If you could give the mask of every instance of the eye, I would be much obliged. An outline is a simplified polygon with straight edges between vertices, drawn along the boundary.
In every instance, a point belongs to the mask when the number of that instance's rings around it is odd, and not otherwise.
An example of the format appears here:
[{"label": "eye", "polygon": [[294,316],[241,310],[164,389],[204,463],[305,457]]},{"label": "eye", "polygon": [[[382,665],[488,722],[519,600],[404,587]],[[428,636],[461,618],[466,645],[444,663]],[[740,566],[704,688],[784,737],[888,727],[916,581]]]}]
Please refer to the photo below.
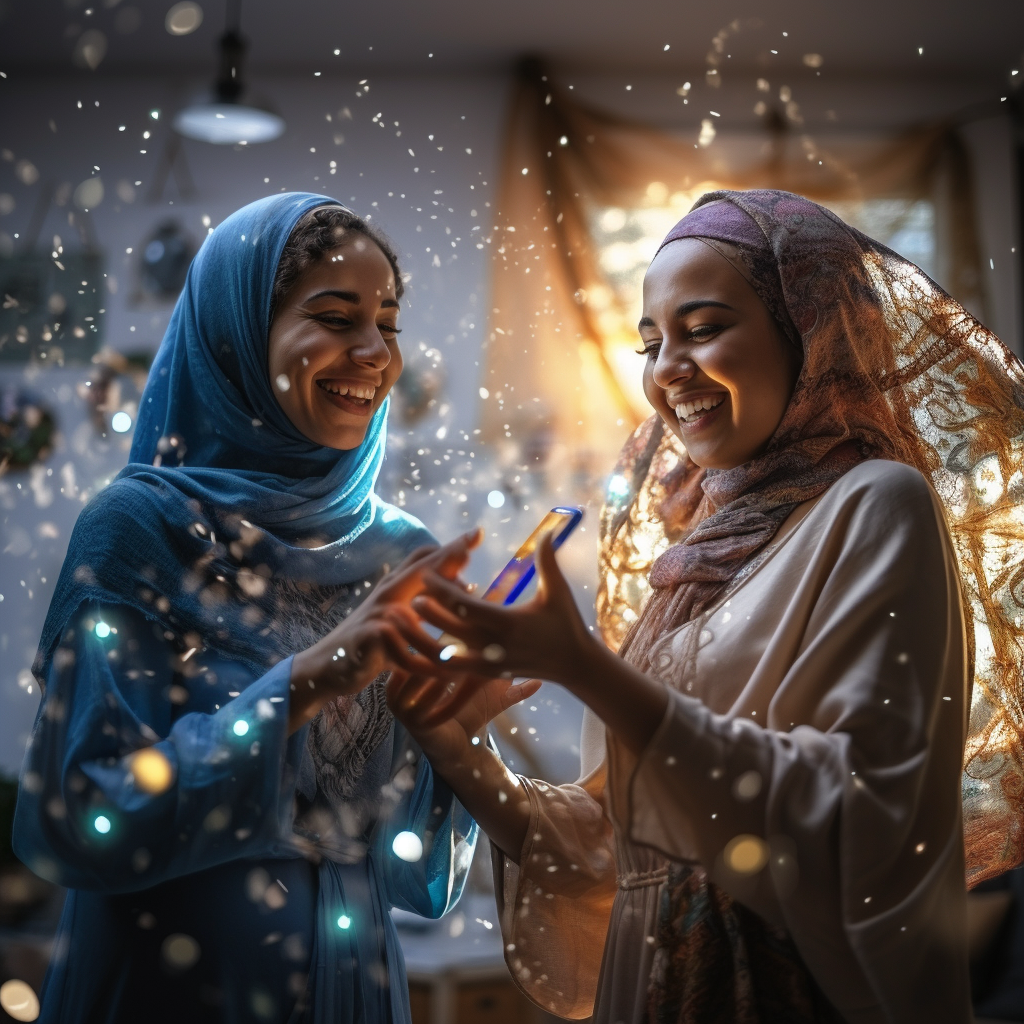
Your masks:
[{"label": "eye", "polygon": [[351,321],[348,317],[337,313],[323,313],[314,315],[310,318],[317,322],[331,328],[342,328],[350,325]]},{"label": "eye", "polygon": [[390,335],[394,337],[401,333],[401,329],[397,328],[394,324],[382,323],[377,325],[381,334],[386,335]]},{"label": "eye", "polygon": [[657,354],[661,346],[661,342],[652,342],[635,351],[639,355],[646,356],[650,358],[656,357]]},{"label": "eye", "polygon": [[723,329],[721,325],[707,324],[695,326],[688,332],[691,338],[698,341],[708,339]]}]

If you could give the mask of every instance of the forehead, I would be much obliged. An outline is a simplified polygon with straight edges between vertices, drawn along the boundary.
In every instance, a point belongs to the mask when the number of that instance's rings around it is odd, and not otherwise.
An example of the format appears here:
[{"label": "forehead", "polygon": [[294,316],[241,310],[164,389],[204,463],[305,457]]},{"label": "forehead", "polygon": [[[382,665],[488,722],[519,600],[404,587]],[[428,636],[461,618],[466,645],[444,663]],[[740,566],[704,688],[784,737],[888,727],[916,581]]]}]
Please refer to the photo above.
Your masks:
[{"label": "forehead", "polygon": [[[720,253],[709,245],[696,238],[687,238],[670,242],[656,256],[645,275],[644,286],[644,300],[665,297],[713,297],[708,290],[736,295],[752,289],[738,270]],[[698,296],[691,292],[702,292]]]},{"label": "forehead", "polygon": [[299,286],[311,289],[328,287],[343,290],[350,290],[394,297],[396,288],[394,273],[386,256],[376,243],[362,235],[355,235],[339,246],[331,250],[304,272],[299,281]]}]

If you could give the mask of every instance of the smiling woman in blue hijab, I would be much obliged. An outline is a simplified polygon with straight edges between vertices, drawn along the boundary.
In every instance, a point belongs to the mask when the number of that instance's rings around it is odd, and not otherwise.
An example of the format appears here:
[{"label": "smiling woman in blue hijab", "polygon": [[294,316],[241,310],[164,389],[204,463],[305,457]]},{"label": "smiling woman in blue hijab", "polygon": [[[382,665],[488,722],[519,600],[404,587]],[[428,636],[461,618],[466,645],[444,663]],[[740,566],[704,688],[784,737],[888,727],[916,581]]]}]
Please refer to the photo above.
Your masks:
[{"label": "smiling woman in blue hijab", "polygon": [[46,621],[35,668],[44,693],[26,758],[15,822],[15,850],[37,873],[70,888],[42,997],[41,1020],[54,1022],[225,1021],[403,1024],[409,1020],[407,986],[390,907],[437,918],[459,899],[478,829],[388,711],[379,674],[390,668],[423,668],[410,646],[432,651],[408,607],[424,567],[452,574],[474,541],[466,536],[438,550],[422,524],[376,497],[373,487],[384,453],[389,390],[401,371],[397,321],[403,284],[392,249],[366,222],[322,195],[282,194],[251,204],[228,218],[209,236],[192,266],[142,397],[129,466],[81,512]]}]

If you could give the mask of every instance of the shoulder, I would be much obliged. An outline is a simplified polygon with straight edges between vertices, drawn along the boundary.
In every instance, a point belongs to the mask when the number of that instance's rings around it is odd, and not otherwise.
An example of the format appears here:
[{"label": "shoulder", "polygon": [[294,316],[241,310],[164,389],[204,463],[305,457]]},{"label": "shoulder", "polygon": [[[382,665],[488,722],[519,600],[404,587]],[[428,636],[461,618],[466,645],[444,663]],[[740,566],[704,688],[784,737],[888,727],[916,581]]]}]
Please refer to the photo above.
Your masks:
[{"label": "shoulder", "polygon": [[904,464],[883,460],[869,460],[852,469],[832,485],[807,517],[814,525],[810,531],[824,551],[833,552],[831,557],[880,564],[891,561],[907,566],[944,559],[950,542],[944,516],[930,482],[920,471]]},{"label": "shoulder", "polygon": [[868,460],[859,464],[836,481],[822,497],[821,505],[832,509],[845,508],[849,510],[859,509],[888,517],[931,515],[935,512],[935,496],[930,482],[919,470],[906,464],[885,460]]},{"label": "shoulder", "polygon": [[119,519],[136,519],[150,510],[166,507],[168,484],[156,474],[128,475],[124,472],[92,497],[78,518],[87,522],[106,517],[115,517]]},{"label": "shoulder", "polygon": [[420,547],[438,544],[437,540],[428,528],[417,518],[404,510],[387,502],[374,495],[374,514],[372,522],[374,526],[385,531],[389,546],[403,552],[403,556]]},{"label": "shoulder", "polygon": [[187,501],[178,493],[168,494],[168,485],[157,477],[120,476],[96,494],[84,507],[75,524],[74,534],[78,540],[87,540],[92,548],[113,541],[120,548],[132,542],[144,543],[147,548],[160,537],[172,534],[179,539],[185,524],[203,517],[198,507],[191,511],[186,507]]}]

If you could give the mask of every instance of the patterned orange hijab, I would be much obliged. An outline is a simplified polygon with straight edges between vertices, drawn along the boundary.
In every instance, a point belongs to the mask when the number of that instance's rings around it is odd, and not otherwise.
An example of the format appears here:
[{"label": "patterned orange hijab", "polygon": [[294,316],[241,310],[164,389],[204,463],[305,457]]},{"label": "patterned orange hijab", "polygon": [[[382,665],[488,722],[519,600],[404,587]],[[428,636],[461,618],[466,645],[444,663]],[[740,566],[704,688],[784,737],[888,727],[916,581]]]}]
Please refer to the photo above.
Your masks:
[{"label": "patterned orange hijab", "polygon": [[930,479],[942,502],[958,560],[973,667],[973,697],[963,787],[968,880],[973,885],[1024,860],[1024,373],[1024,367],[996,338],[917,267],[806,199],[784,192],[759,190],[706,194],[665,240],[696,236],[721,251],[747,278],[793,342],[803,349],[803,366],[785,415],[763,454],[733,470],[703,471],[690,462],[678,443],[654,416],[628,442],[613,476],[602,523],[602,568],[597,610],[606,639],[641,668],[656,637],[698,615],[765,548],[795,505],[818,495],[861,459],[885,458],[915,466]]}]

